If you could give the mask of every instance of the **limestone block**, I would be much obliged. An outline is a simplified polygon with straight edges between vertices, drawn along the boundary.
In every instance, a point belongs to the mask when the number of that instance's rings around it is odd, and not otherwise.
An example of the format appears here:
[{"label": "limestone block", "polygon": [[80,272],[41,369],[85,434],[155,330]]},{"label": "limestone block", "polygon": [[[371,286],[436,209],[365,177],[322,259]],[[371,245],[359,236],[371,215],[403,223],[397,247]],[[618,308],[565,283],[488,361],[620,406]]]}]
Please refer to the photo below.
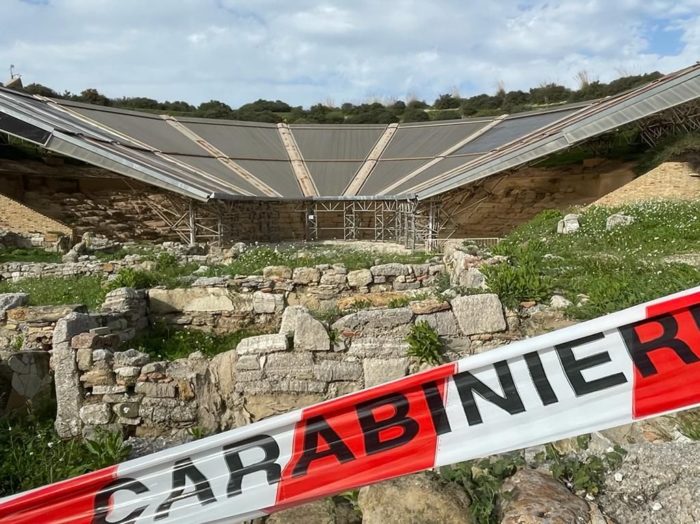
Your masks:
[{"label": "limestone block", "polygon": [[93,350],[89,348],[81,348],[76,351],[76,358],[77,366],[80,371],[88,371],[92,367],[93,363]]},{"label": "limestone block", "polygon": [[309,313],[298,315],[294,332],[293,342],[295,350],[308,351],[330,351],[330,338],[324,325],[319,321],[311,316]]},{"label": "limestone block", "polygon": [[100,403],[98,404],[92,404],[84,406],[80,409],[80,418],[85,424],[94,425],[100,425],[107,424],[111,421],[112,415],[109,405]]},{"label": "limestone block", "polygon": [[334,270],[323,273],[320,280],[320,284],[324,285],[335,286],[345,286],[347,283],[347,275],[343,273],[340,273]]},{"label": "limestone block", "polygon": [[[607,218],[606,223],[606,230],[610,230],[614,229],[618,227],[622,227],[630,225],[635,222],[635,218],[633,216],[625,215],[621,213],[617,213],[612,215]],[[1,310],[1,304],[0,307]]]},{"label": "limestone block", "polygon": [[442,311],[446,311],[450,310],[450,304],[446,301],[433,298],[422,300],[409,303],[410,310],[416,315],[426,315]]},{"label": "limestone block", "polygon": [[335,361],[323,361],[313,367],[313,376],[318,380],[326,382],[345,381],[353,381],[360,380],[363,375],[363,365],[359,362]]},{"label": "limestone block", "polygon": [[362,488],[359,493],[358,504],[362,512],[362,524],[384,524],[406,522],[428,524],[472,524],[473,520],[469,509],[470,501],[468,495],[455,484],[447,484],[431,473],[420,473],[398,478]]},{"label": "limestone block", "polygon": [[305,315],[309,315],[309,310],[303,306],[293,305],[295,306],[288,306],[283,313],[279,333],[288,336],[293,336],[296,329],[299,318]]},{"label": "limestone block", "polygon": [[253,305],[253,312],[259,314],[279,314],[283,312],[284,308],[284,298],[282,295],[269,293],[264,293],[260,291],[256,291],[253,295],[252,303]]},{"label": "limestone block", "polygon": [[127,392],[127,387],[122,385],[99,385],[93,387],[92,394],[95,395],[112,395],[123,394]]},{"label": "limestone block", "polygon": [[557,232],[561,234],[569,234],[574,233],[580,229],[580,225],[579,221],[580,215],[576,214],[567,214],[563,219],[558,222],[557,227]]},{"label": "limestone block", "polygon": [[109,370],[103,369],[91,369],[91,370],[81,375],[79,380],[87,387],[115,385],[115,380],[114,373]]},{"label": "limestone block", "polygon": [[184,289],[149,289],[148,295],[151,313],[159,315],[178,312],[215,312],[228,311],[238,313],[252,312],[252,299],[245,294],[230,293],[227,289],[219,287],[195,287]]},{"label": "limestone block", "polygon": [[404,282],[394,281],[393,285],[393,289],[397,291],[403,291],[420,289],[421,285],[420,281],[410,282]]},{"label": "limestone block", "polygon": [[362,310],[343,317],[334,323],[332,328],[336,330],[341,334],[348,331],[365,336],[392,336],[398,338],[404,338],[408,333],[413,314],[409,307],[386,310]]},{"label": "limestone block", "polygon": [[140,352],[134,349],[130,349],[122,352],[117,352],[113,354],[114,366],[115,368],[122,367],[140,367],[146,364],[150,361],[150,357],[147,353]]},{"label": "limestone block", "polygon": [[452,308],[460,328],[464,335],[470,335],[482,333],[490,333],[504,331],[507,327],[502,305],[497,295],[493,294],[477,294],[479,295],[462,296],[454,298],[451,302]]},{"label": "limestone block", "polygon": [[299,267],[294,269],[292,278],[294,284],[304,285],[308,285],[312,283],[318,283],[321,277],[321,273],[319,269],[315,268],[305,267]]},{"label": "limestone block", "polygon": [[263,278],[268,279],[292,279],[292,269],[286,266],[268,266],[263,269]]},{"label": "limestone block", "polygon": [[363,361],[364,378],[365,382],[365,388],[376,386],[406,376],[408,371],[409,359],[405,358],[379,359],[368,358]]},{"label": "limestone block", "polygon": [[354,288],[365,287],[373,282],[373,277],[371,271],[367,269],[358,269],[360,270],[350,271],[347,275],[347,281],[349,286]]},{"label": "limestone block", "polygon": [[389,263],[370,267],[370,270],[373,276],[377,276],[394,277],[401,275],[406,275],[410,274],[412,270],[411,266],[398,263]]},{"label": "limestone block", "polygon": [[454,337],[460,335],[460,330],[454,314],[448,310],[426,315],[419,316],[415,321],[426,321],[430,327],[431,327],[442,337]]},{"label": "limestone block", "polygon": [[173,398],[176,396],[177,390],[176,386],[172,383],[162,383],[138,382],[135,387],[135,392],[138,394],[142,394],[147,397],[156,398]]},{"label": "limestone block", "polygon": [[313,358],[311,353],[305,352],[289,352],[285,353],[274,353],[269,355],[263,369],[268,377],[291,377],[301,379],[309,379],[313,377]]},{"label": "limestone block", "polygon": [[113,412],[120,417],[125,418],[133,419],[139,416],[139,403],[135,402],[124,402],[113,405]]},{"label": "limestone block", "polygon": [[23,306],[27,304],[29,297],[29,295],[25,293],[0,293],[0,317],[7,310]]},{"label": "limestone block", "polygon": [[486,279],[483,273],[479,269],[471,267],[460,272],[458,278],[458,285],[468,289],[486,289]]},{"label": "limestone block", "polygon": [[347,355],[361,358],[368,357],[385,358],[405,356],[409,347],[407,342],[402,339],[385,338],[375,337],[361,337],[359,338],[353,338],[348,351]]},{"label": "limestone block", "polygon": [[287,336],[280,334],[269,334],[267,335],[261,335],[245,338],[239,343],[236,349],[238,355],[271,353],[289,350],[289,344]]},{"label": "limestone block", "polygon": [[258,357],[254,355],[242,355],[236,363],[235,369],[239,371],[255,371],[260,370],[260,363]]}]

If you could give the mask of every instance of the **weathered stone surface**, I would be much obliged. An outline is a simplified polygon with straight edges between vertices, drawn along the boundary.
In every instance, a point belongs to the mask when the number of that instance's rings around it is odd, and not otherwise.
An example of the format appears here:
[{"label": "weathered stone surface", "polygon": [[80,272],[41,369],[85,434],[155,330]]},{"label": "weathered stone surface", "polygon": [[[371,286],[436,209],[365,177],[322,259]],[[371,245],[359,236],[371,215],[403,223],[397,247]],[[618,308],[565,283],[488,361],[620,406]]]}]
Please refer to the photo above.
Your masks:
[{"label": "weathered stone surface", "polygon": [[333,270],[323,273],[320,280],[320,285],[325,285],[339,287],[344,287],[347,283],[347,275]]},{"label": "weathered stone surface", "polygon": [[455,485],[446,485],[430,473],[421,473],[398,478],[360,489],[358,503],[363,515],[363,524],[401,524],[405,523],[436,524],[469,524],[473,523],[469,509],[470,502],[466,493]]},{"label": "weathered stone surface", "polygon": [[225,277],[199,277],[192,283],[192,287],[201,287],[208,288],[219,287],[223,288],[227,287],[228,283],[228,279]]},{"label": "weathered stone surface", "polygon": [[260,314],[280,314],[284,309],[284,298],[282,295],[269,293],[265,293],[258,291],[253,294],[253,312]]},{"label": "weathered stone surface", "polygon": [[479,269],[471,267],[459,273],[458,284],[463,287],[469,289],[486,289],[486,280],[484,274]]},{"label": "weathered stone surface", "polygon": [[367,269],[361,269],[359,270],[350,271],[347,275],[347,281],[349,286],[355,288],[366,287],[372,283],[373,279],[371,271]]},{"label": "weathered stone surface", "polygon": [[413,282],[401,282],[397,280],[393,282],[393,289],[397,291],[402,291],[415,290],[421,288],[421,283],[417,281]]},{"label": "weathered stone surface", "polygon": [[633,216],[625,215],[621,213],[617,213],[612,215],[607,218],[606,223],[606,230],[610,230],[614,229],[618,227],[622,227],[630,225],[635,222],[635,218]]},{"label": "weathered stone surface", "polygon": [[157,315],[180,312],[219,312],[224,311],[240,313],[247,313],[252,311],[252,299],[245,294],[230,293],[227,289],[219,287],[195,287],[184,289],[160,289],[156,288],[148,290],[148,296],[151,312]]},{"label": "weathered stone surface", "polygon": [[79,371],[88,371],[93,364],[93,360],[92,356],[93,350],[88,348],[84,348],[76,350],[76,360]]},{"label": "weathered stone surface", "polygon": [[438,334],[439,336],[446,337],[455,337],[460,335],[460,330],[454,314],[448,310],[426,315],[422,315],[416,318],[416,322],[423,321],[427,322]]},{"label": "weathered stone surface", "polygon": [[127,392],[127,387],[123,385],[99,385],[93,387],[92,395],[111,395],[122,394]]},{"label": "weathered stone surface", "polygon": [[19,307],[26,305],[28,301],[29,295],[25,293],[0,293],[0,317],[7,310]]},{"label": "weathered stone surface", "polygon": [[377,276],[390,276],[395,277],[401,275],[408,275],[411,271],[411,267],[403,264],[397,263],[387,263],[389,264],[384,264],[373,266],[370,269],[372,275]]},{"label": "weathered stone surface", "polygon": [[128,419],[133,419],[139,417],[139,403],[135,402],[121,402],[123,403],[118,403],[113,406],[113,412],[120,417]]},{"label": "weathered stone surface", "polygon": [[292,269],[286,266],[268,266],[263,269],[263,279],[292,279]]},{"label": "weathered stone surface", "polygon": [[371,387],[406,376],[408,370],[409,358],[381,359],[366,358],[363,362],[363,366],[366,388]]},{"label": "weathered stone surface", "polygon": [[236,370],[243,371],[255,371],[261,369],[260,364],[259,358],[255,355],[241,355],[236,364]]},{"label": "weathered stone surface", "polygon": [[408,333],[413,314],[409,307],[386,310],[362,310],[344,317],[335,322],[332,327],[340,333],[348,331],[356,333],[364,336],[394,336],[398,338],[404,338]]},{"label": "weathered stone surface", "polygon": [[579,219],[581,215],[575,214],[567,214],[563,219],[558,222],[557,228],[557,232],[561,234],[569,234],[574,233],[580,229]]},{"label": "weathered stone surface", "polygon": [[107,424],[111,421],[112,415],[109,405],[100,403],[98,404],[94,404],[83,406],[80,410],[80,418],[85,424],[94,425],[98,425]]},{"label": "weathered stone surface", "polygon": [[18,307],[6,311],[7,319],[14,322],[35,323],[54,323],[73,312],[78,313],[86,313],[88,309],[83,305],[78,304],[76,305],[40,306]]},{"label": "weathered stone surface", "polygon": [[361,379],[363,375],[363,365],[359,362],[335,361],[323,361],[313,367],[313,372],[314,378],[325,382],[346,381],[355,381]]},{"label": "weathered stone surface", "polygon": [[273,394],[269,393],[257,394],[246,395],[244,398],[245,411],[249,414],[251,419],[257,421],[275,415],[285,413],[299,408],[306,407],[321,401],[324,398],[318,394],[308,394],[302,395],[283,393]]},{"label": "weathered stone surface", "polygon": [[452,308],[461,331],[466,335],[504,331],[507,327],[502,305],[497,295],[493,294],[480,294],[474,295],[457,297],[451,301]]},{"label": "weathered stone surface", "polygon": [[308,285],[312,283],[318,283],[321,277],[321,273],[319,269],[315,268],[305,267],[299,267],[294,269],[292,279],[295,284],[304,285]]},{"label": "weathered stone surface", "polygon": [[550,300],[550,307],[553,309],[562,310],[567,308],[572,305],[572,302],[560,295],[553,295]]},{"label": "weathered stone surface", "polygon": [[446,301],[433,298],[422,300],[409,303],[410,310],[416,315],[425,315],[450,310],[450,304]]},{"label": "weathered stone surface", "polygon": [[114,366],[115,368],[120,367],[130,367],[135,366],[139,367],[146,364],[151,360],[148,354],[130,348],[129,350],[121,352],[116,352],[113,354]]},{"label": "weathered stone surface", "polygon": [[502,498],[502,517],[501,524],[539,524],[545,521],[552,524],[590,524],[590,508],[585,501],[571,493],[564,485],[552,478],[550,474],[535,470],[522,469],[505,481],[502,488],[502,493],[509,493],[509,496]]},{"label": "weathered stone surface", "polygon": [[236,349],[238,355],[255,354],[262,354],[289,350],[289,344],[287,336],[282,334],[270,334],[245,338],[239,343]]},{"label": "weathered stone surface", "polygon": [[697,442],[679,442],[647,443],[632,446],[623,445],[628,451],[623,464],[613,475],[608,475],[598,503],[603,511],[618,523],[651,524],[688,524],[700,522],[700,505],[698,501],[700,494],[700,447]]},{"label": "weathered stone surface", "polygon": [[147,397],[158,398],[174,398],[177,393],[177,389],[174,383],[162,383],[138,382],[135,387],[134,391],[138,394],[142,394]]},{"label": "weathered stone surface", "polygon": [[405,356],[409,347],[407,342],[402,339],[371,337],[361,337],[359,338],[353,338],[350,347],[348,351],[348,355],[360,358],[368,357],[373,358],[382,358],[401,357]]},{"label": "weathered stone surface", "polygon": [[288,306],[283,313],[279,333],[288,336],[293,336],[299,318],[305,315],[309,315],[309,310],[303,306],[295,305],[293,306]]},{"label": "weathered stone surface", "polygon": [[289,352],[285,353],[273,353],[268,356],[264,368],[265,373],[269,376],[280,377],[291,377],[301,379],[309,379],[313,378],[313,358],[311,353],[301,352]]},{"label": "weathered stone surface", "polygon": [[334,524],[337,522],[336,517],[335,506],[331,499],[324,499],[309,503],[273,514],[266,520],[266,524]]},{"label": "weathered stone surface", "polygon": [[297,317],[294,332],[293,342],[295,350],[310,351],[330,351],[330,338],[324,325],[309,314],[302,314]]}]

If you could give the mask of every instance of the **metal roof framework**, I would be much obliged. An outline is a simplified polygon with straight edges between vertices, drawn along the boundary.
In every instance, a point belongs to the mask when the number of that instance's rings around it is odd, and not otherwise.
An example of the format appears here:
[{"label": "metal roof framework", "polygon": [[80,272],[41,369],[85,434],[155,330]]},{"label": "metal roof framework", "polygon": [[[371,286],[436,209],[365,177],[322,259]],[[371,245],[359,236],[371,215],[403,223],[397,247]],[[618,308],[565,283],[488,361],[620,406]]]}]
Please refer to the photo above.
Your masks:
[{"label": "metal roof framework", "polygon": [[627,93],[593,102],[561,106],[535,112],[442,122],[383,125],[285,125],[165,116],[38,97],[0,88],[0,130],[53,151],[200,201],[215,199],[310,200],[384,200],[428,199],[476,180],[523,165],[624,125],[642,119],[700,97],[700,65],[696,64]]},{"label": "metal roof framework", "polygon": [[[45,98],[0,88],[0,130],[53,152],[68,156],[173,193],[171,209],[156,210],[180,237],[193,242],[202,236],[220,243],[232,224],[223,223],[238,213],[226,202],[269,204],[279,201],[293,202],[305,217],[309,239],[318,238],[323,213],[342,214],[341,238],[351,240],[363,235],[377,240],[400,239],[410,246],[421,240],[431,245],[450,220],[450,206],[439,206],[438,200],[449,192],[496,174],[507,172],[636,121],[648,121],[668,110],[678,112],[700,97],[700,63],[623,94],[596,101],[551,107],[543,111],[441,122],[380,125],[291,125],[173,117]],[[216,204],[208,209],[195,202]]]}]

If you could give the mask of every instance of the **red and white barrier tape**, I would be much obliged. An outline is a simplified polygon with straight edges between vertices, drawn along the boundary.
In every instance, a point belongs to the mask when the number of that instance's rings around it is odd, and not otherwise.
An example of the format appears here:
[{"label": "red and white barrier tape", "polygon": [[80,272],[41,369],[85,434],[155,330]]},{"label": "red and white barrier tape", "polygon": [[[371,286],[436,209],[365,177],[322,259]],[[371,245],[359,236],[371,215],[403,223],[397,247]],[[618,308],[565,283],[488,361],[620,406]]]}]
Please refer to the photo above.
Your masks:
[{"label": "red and white barrier tape", "polygon": [[0,500],[1,523],[168,523],[239,522],[320,497],[418,471],[596,431],[700,405],[700,287],[656,301],[467,358],[411,376],[52,485]]}]

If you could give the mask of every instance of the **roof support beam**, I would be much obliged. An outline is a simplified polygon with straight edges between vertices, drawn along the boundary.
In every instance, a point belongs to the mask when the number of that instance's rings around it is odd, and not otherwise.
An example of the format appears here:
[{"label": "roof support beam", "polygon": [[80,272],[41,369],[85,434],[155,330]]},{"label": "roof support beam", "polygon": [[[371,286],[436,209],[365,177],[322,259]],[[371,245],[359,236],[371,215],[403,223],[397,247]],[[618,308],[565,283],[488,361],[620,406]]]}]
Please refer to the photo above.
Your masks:
[{"label": "roof support beam", "polygon": [[398,124],[389,124],[383,135],[377,140],[374,147],[368,155],[366,160],[348,186],[344,193],[344,196],[353,196],[357,195],[368,178],[374,169],[379,159],[393,138],[398,128]]},{"label": "roof support beam", "polygon": [[[505,119],[508,115],[505,114],[498,117],[493,121],[465,138],[461,141],[442,152],[435,158],[384,189],[378,194],[386,194],[413,178],[422,172],[440,162],[446,157],[458,150],[462,147],[471,142],[493,128]],[[412,192],[410,190],[406,192]]]},{"label": "roof support beam", "polygon": [[[161,118],[184,136],[192,141],[237,175],[252,185],[266,196],[280,196],[282,195],[256,177],[251,173],[232,160],[223,152],[174,118],[168,115],[160,115]],[[250,193],[243,191],[244,195]]]},{"label": "roof support beam", "polygon": [[319,196],[319,193],[312,178],[296,141],[288,125],[280,122],[277,126],[281,139],[291,162],[292,168],[304,196],[307,197]]}]

